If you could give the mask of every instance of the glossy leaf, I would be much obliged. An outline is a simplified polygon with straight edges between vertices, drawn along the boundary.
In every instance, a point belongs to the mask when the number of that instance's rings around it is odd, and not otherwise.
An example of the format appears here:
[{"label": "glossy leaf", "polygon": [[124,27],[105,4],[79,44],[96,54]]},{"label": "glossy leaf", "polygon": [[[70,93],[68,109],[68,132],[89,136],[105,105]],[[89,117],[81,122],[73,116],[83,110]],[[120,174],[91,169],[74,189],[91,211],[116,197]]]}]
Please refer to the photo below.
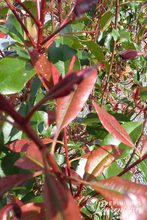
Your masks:
[{"label": "glossy leaf", "polygon": [[102,124],[107,131],[115,137],[120,140],[125,144],[131,147],[135,146],[134,145],[130,137],[123,127],[121,126],[117,120],[104,109],[99,106],[94,102],[93,101],[93,105],[95,108],[97,113]]},{"label": "glossy leaf", "polygon": [[107,145],[109,146],[102,146],[95,150],[91,151],[87,159],[87,162],[85,168],[85,175],[86,179],[91,180],[96,177],[97,177],[103,173],[112,163],[121,153],[117,148],[118,147],[111,145]]},{"label": "glossy leaf", "polygon": [[142,219],[146,220],[147,210],[147,202],[146,204],[147,196],[147,186],[139,184],[133,183],[134,182],[124,180],[118,177],[112,177],[112,178],[95,182],[91,182],[90,185],[93,188],[98,192],[108,201],[110,206],[116,207],[120,207],[121,209],[121,216],[123,220],[127,220],[129,215],[133,216],[133,219],[137,220]]},{"label": "glossy leaf", "polygon": [[76,5],[74,9],[74,12],[77,17],[81,17],[83,14],[91,9],[96,5],[97,1],[98,0],[88,0],[90,1],[84,0],[77,0],[76,3]]},{"label": "glossy leaf", "polygon": [[31,61],[35,69],[37,74],[41,81],[47,91],[49,91],[49,90],[52,86],[52,77],[57,70],[55,66],[50,62],[49,61],[45,55],[40,53],[35,50],[34,50],[30,51],[30,53]]},{"label": "glossy leaf", "polygon": [[0,60],[0,92],[3,94],[12,94],[20,92],[25,86],[28,80],[34,76],[35,72],[30,62],[24,60],[19,58],[18,58],[7,57]]},{"label": "glossy leaf", "polygon": [[10,189],[15,186],[18,186],[22,184],[29,179],[32,175],[30,174],[26,175],[28,174],[18,174],[16,175],[12,175],[4,177],[0,179],[0,197],[6,192]]},{"label": "glossy leaf", "polygon": [[45,171],[45,178],[44,191],[45,201],[46,213],[46,217],[47,219],[56,220],[62,219],[67,220],[76,220],[74,219],[80,220],[80,213],[79,209],[74,200],[71,194],[66,185],[65,185],[56,178],[48,173],[49,172]]},{"label": "glossy leaf", "polygon": [[[97,73],[96,69],[92,68],[88,68],[90,69],[84,69],[76,73],[78,77],[78,75],[89,75],[80,83],[75,91],[69,95],[65,97],[57,99],[57,126],[59,130],[68,125],[79,113],[82,109],[90,94],[93,88],[97,78]],[[71,75],[70,73],[69,77]]]},{"label": "glossy leaf", "polygon": [[5,24],[4,25],[3,27],[2,25],[2,31],[4,31],[4,33],[9,34],[13,39],[22,44],[23,40],[24,40],[23,37],[23,32],[22,28],[20,24],[16,18],[12,13],[10,13]]}]

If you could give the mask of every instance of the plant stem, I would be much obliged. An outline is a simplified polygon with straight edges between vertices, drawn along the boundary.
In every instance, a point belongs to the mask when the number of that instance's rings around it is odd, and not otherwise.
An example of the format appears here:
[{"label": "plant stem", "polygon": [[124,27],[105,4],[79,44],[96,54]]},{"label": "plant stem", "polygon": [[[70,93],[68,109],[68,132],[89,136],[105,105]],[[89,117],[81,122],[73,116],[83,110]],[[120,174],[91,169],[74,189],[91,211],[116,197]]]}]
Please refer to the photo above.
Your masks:
[{"label": "plant stem", "polygon": [[49,41],[50,39],[51,41],[51,37],[52,38],[57,34],[65,27],[72,22],[75,18],[74,17],[68,21],[57,29],[57,30],[47,37],[41,42],[41,45],[43,45]]},{"label": "plant stem", "polygon": [[[17,112],[15,110],[13,107],[6,98],[6,97],[1,94],[0,95],[0,111],[3,111],[9,114],[15,121],[18,125],[20,129],[26,133],[28,137],[32,139],[42,153],[43,156],[46,149],[46,145],[43,144],[41,140],[36,134],[32,128],[29,124],[29,122],[22,116]],[[59,172],[59,169],[57,164],[53,157],[53,155],[49,154],[48,155],[49,162],[51,166],[56,173]]]},{"label": "plant stem", "polygon": [[37,26],[41,25],[40,24],[39,20],[35,18],[35,17],[28,9],[20,0],[16,0],[17,4],[18,2],[19,4],[27,13],[34,21]]},{"label": "plant stem", "polygon": [[43,35],[44,25],[46,10],[46,0],[41,0],[41,4],[40,17],[40,24],[38,30],[38,45],[40,45],[43,39]]},{"label": "plant stem", "polygon": [[119,175],[119,177],[123,175],[129,171],[134,167],[140,163],[144,160],[147,159],[147,154],[144,155],[144,156],[136,161],[124,170],[117,175],[118,177]]},{"label": "plant stem", "polygon": [[[68,153],[68,148],[67,139],[66,128],[63,129],[64,137],[64,143],[65,153],[67,168],[68,176],[71,177],[70,170],[70,165]],[[70,180],[69,179],[69,183],[71,194],[73,195],[72,185]]]},{"label": "plant stem", "polygon": [[[109,85],[109,81],[112,70],[112,69],[114,58],[116,47],[116,41],[114,41],[114,43],[112,53],[111,59],[109,67],[107,76],[106,81],[106,83],[102,94],[101,105],[103,105],[105,93],[107,90]],[[117,30],[118,22],[119,8],[119,0],[116,0],[116,4],[115,17],[115,30]]]},{"label": "plant stem", "polygon": [[35,42],[34,41],[34,40],[28,31],[26,27],[23,23],[21,19],[18,15],[16,11],[16,8],[11,4],[9,0],[5,0],[5,1],[9,8],[13,13],[17,19],[23,29],[26,34],[26,35],[30,41],[30,42],[34,48],[37,48],[37,46]]}]

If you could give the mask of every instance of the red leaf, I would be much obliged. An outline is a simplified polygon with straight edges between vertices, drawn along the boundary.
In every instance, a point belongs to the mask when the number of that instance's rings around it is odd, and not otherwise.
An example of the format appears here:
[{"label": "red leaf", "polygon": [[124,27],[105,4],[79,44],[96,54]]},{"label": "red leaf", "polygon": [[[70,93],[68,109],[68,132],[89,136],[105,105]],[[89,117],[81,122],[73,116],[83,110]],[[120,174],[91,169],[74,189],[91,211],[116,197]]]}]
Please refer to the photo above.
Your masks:
[{"label": "red leaf", "polygon": [[115,159],[121,154],[116,147],[117,146],[109,145],[107,146],[103,146],[98,148],[98,149],[91,151],[88,157],[87,162],[85,168],[86,179],[91,180],[95,177],[97,177],[102,174],[105,170],[106,169],[110,166]]},{"label": "red leaf", "polygon": [[50,99],[55,99],[69,95],[69,94],[75,90],[76,90],[77,85],[79,84],[91,75],[93,75],[93,74],[95,70],[94,68],[90,68],[88,69],[84,69],[80,71],[77,72],[73,72],[69,74],[58,82],[49,92],[47,98]]},{"label": "red leaf", "polygon": [[16,161],[14,165],[20,168],[30,170],[38,171],[42,169],[41,166],[38,165],[29,159],[30,158],[24,157],[19,158],[17,161]]},{"label": "red leaf", "polygon": [[46,90],[49,91],[49,90],[52,86],[52,79],[51,79],[54,73],[55,72],[57,71],[56,67],[51,63],[49,61],[45,56],[45,55],[40,53],[35,50],[34,50],[30,51],[30,53],[31,61],[38,75],[38,76],[40,79]]},{"label": "red leaf", "polygon": [[147,186],[139,184],[134,183],[130,181],[124,180],[119,177],[112,177],[112,178],[95,182],[91,182],[90,185],[93,188],[98,192],[108,201],[110,206],[116,207],[120,207],[122,214],[121,212],[122,218],[120,219],[127,220],[128,216],[132,216],[132,213],[134,218],[130,218],[136,220],[142,219],[145,220],[147,215]]},{"label": "red leaf", "polygon": [[[70,169],[70,174],[72,178],[76,178],[77,181],[79,178],[79,183],[76,183],[78,182],[71,179],[71,183],[72,183],[76,185],[81,185],[80,180],[82,180],[81,176],[77,173],[76,172],[76,171],[71,168]],[[67,177],[68,175],[68,171],[67,167],[62,167],[62,171],[66,174]]]},{"label": "red leaf", "polygon": [[13,142],[8,146],[10,150],[11,150],[18,153],[21,152],[25,152],[26,154],[27,155],[33,159],[34,160],[39,161],[42,165],[43,163],[42,156],[40,151],[34,142],[28,139],[20,139],[22,140],[18,140]]},{"label": "red leaf", "polygon": [[4,33],[0,32],[0,38],[6,38],[8,36]]},{"label": "red leaf", "polygon": [[53,123],[55,122],[56,114],[55,116],[55,111],[51,110],[48,110],[47,115],[48,113],[48,126],[49,126]]},{"label": "red leaf", "polygon": [[[40,166],[41,167],[43,167],[43,164],[42,155],[40,151],[34,142],[28,139],[20,139],[22,140],[18,140],[13,142],[8,146],[10,150],[14,151],[15,152],[24,152],[26,153],[26,157],[30,159],[32,161],[27,165],[30,166],[34,166],[30,164],[32,163],[31,162],[37,164],[34,168],[36,167],[36,168]],[[45,144],[51,143],[53,141],[49,138],[45,138],[41,141]],[[24,159],[20,159],[18,162],[17,160],[15,165],[18,164],[20,165],[21,161],[22,163],[22,168],[25,164],[23,163],[25,163]]]},{"label": "red leaf", "polygon": [[5,176],[7,177],[0,178],[0,197],[6,192],[10,189],[15,186],[18,186],[22,184],[26,181],[31,177],[33,176],[30,174],[16,174],[18,175]]},{"label": "red leaf", "polygon": [[44,193],[45,199],[46,215],[46,219],[57,220],[61,219],[68,220],[80,220],[81,218],[79,209],[74,200],[70,192],[66,186],[67,185],[65,185],[53,176],[51,175],[46,171],[45,172],[45,178]]},{"label": "red leaf", "polygon": [[[30,220],[41,220],[45,218],[44,205],[41,203],[29,203],[20,205],[20,206],[15,203],[11,203],[7,205],[2,209],[1,208],[0,215],[0,219],[3,220],[8,220],[9,218],[10,211],[13,211],[13,219]],[[14,216],[14,214],[17,217],[16,219]]]},{"label": "red leaf", "polygon": [[134,145],[130,137],[123,127],[121,126],[117,120],[104,109],[99,106],[94,102],[93,101],[93,105],[95,108],[97,113],[102,124],[107,131],[115,137],[120,140],[125,144],[131,147],[134,147]]},{"label": "red leaf", "polygon": [[87,0],[89,1],[85,0],[77,0],[76,5],[74,9],[74,12],[77,17],[81,17],[85,12],[89,11],[92,7],[96,5],[97,1],[98,0]]},{"label": "red leaf", "polygon": [[[56,109],[57,115],[57,119],[56,117],[57,122],[57,126],[59,130],[68,125],[79,113],[82,109],[90,94],[93,88],[97,78],[97,73],[96,69],[92,68],[88,68],[90,69],[84,69],[76,73],[77,76],[79,76],[83,77],[83,81],[78,85],[76,90],[72,93],[65,97],[57,99],[57,111]],[[70,73],[69,77],[71,75]]]},{"label": "red leaf", "polygon": [[41,220],[45,218],[44,204],[42,203],[28,203],[26,204],[25,204],[22,206],[21,207],[22,217],[21,215],[21,220]]}]

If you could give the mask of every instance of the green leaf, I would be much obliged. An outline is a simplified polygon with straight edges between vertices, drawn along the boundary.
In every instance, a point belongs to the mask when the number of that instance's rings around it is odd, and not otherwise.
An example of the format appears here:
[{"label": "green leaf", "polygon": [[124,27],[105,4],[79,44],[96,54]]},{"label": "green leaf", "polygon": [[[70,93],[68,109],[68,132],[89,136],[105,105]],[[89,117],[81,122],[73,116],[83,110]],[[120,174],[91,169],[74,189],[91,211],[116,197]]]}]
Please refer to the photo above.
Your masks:
[{"label": "green leaf", "polygon": [[110,24],[112,19],[114,16],[112,12],[109,11],[104,14],[103,15],[100,20],[100,27],[101,31],[102,31],[106,30],[109,25]]},{"label": "green leaf", "polygon": [[142,172],[144,176],[144,181],[147,182],[147,160],[142,161],[140,164],[137,165],[138,167]]},{"label": "green leaf", "polygon": [[32,66],[31,63],[22,59],[10,57],[8,57],[0,60],[0,92],[3,94],[14,94],[20,92],[25,86],[27,82],[31,77],[35,75],[35,71]]},{"label": "green leaf", "polygon": [[118,32],[119,31],[117,31],[114,29],[113,28],[111,33],[113,37],[114,41],[118,41],[117,40],[120,36]]},{"label": "green leaf", "polygon": [[143,87],[142,89],[141,87],[140,96],[143,101],[146,101],[147,99],[147,87]]},{"label": "green leaf", "polygon": [[60,60],[60,61],[64,61],[64,62],[68,60],[69,58],[70,60],[75,53],[76,55],[76,51],[71,48],[70,47],[66,45],[62,45],[57,42],[54,42],[48,49],[48,57],[51,62],[56,63]]},{"label": "green leaf", "polygon": [[127,31],[123,29],[124,30],[120,30],[119,32],[120,38],[120,42],[129,41],[130,41],[130,33]]},{"label": "green leaf", "polygon": [[8,18],[6,23],[5,23],[4,27],[7,33],[14,39],[20,43],[22,43],[23,39],[23,32],[20,24],[16,18],[13,14],[10,14]]},{"label": "green leaf", "polygon": [[96,43],[93,41],[87,41],[82,43],[87,46],[88,50],[90,50],[92,56],[93,54],[97,59],[99,61],[103,61],[105,59],[102,48]]}]

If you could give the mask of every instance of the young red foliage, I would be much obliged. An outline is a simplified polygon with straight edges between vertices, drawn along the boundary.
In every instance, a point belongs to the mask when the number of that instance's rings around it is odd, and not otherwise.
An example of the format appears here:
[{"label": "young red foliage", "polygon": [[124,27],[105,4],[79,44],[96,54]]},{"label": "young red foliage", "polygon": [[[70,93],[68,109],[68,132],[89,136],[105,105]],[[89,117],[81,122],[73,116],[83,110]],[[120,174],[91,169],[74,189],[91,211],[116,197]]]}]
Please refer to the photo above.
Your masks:
[{"label": "young red foliage", "polygon": [[56,220],[62,219],[67,220],[76,220],[74,219],[80,220],[81,218],[79,209],[74,200],[69,190],[66,185],[61,182],[56,178],[53,175],[49,174],[47,170],[45,170],[45,174],[44,193],[45,199],[46,215],[47,219]]},{"label": "young red foliage", "polygon": [[[97,78],[97,72],[95,68],[87,68],[89,69],[84,69],[80,71],[75,73],[78,76],[83,76],[83,80],[82,81],[77,87],[74,92],[65,97],[57,99],[57,108],[56,110],[57,118],[56,118],[58,130],[59,130],[65,127],[73,120],[74,120],[82,109],[90,94],[91,93]],[[71,76],[72,73],[71,73],[67,76]]]},{"label": "young red foliage", "polygon": [[49,61],[45,55],[36,51],[37,50],[34,50],[30,51],[30,53],[31,61],[35,69],[37,74],[41,81],[47,91],[49,91],[49,90],[53,85],[52,81],[52,77],[57,70],[55,66],[50,62]]},{"label": "young red foliage", "polygon": [[[40,170],[43,166],[43,161],[41,152],[38,148],[34,142],[28,139],[20,139],[22,140],[17,140],[13,142],[8,146],[10,150],[11,150],[18,153],[21,152],[25,152],[25,157],[19,158],[15,163],[15,165],[20,167],[23,168],[30,169],[28,168],[35,170],[33,169],[38,170],[40,166]],[[49,138],[45,138],[43,139],[42,140],[43,144],[47,144],[52,142],[53,141]]]},{"label": "young red foliage", "polygon": [[10,189],[15,186],[18,186],[22,184],[28,180],[28,179],[32,177],[32,174],[15,174],[17,175],[12,175],[4,177],[0,179],[0,197],[6,192]]},{"label": "young red foliage", "polygon": [[115,207],[120,207],[121,209],[121,214],[122,218],[120,219],[126,220],[128,219],[128,215],[133,214],[133,219],[137,220],[141,219],[145,220],[147,215],[147,202],[146,204],[147,198],[147,186],[139,184],[134,183],[130,181],[124,180],[119,177],[112,177],[112,178],[95,182],[90,182],[90,186],[98,192],[109,202],[110,206]]},{"label": "young red foliage", "polygon": [[87,159],[86,165],[85,168],[85,177],[87,180],[91,180],[96,177],[97,177],[103,173],[112,163],[121,153],[117,148],[118,147],[111,145],[107,145],[109,146],[102,146],[95,150],[91,151]]},{"label": "young red foliage", "polygon": [[101,122],[105,129],[116,138],[120,140],[125,144],[128,146],[133,147],[134,145],[130,137],[123,127],[121,126],[117,120],[104,109],[99,106],[98,105],[97,103],[93,102],[93,105],[95,108]]}]

